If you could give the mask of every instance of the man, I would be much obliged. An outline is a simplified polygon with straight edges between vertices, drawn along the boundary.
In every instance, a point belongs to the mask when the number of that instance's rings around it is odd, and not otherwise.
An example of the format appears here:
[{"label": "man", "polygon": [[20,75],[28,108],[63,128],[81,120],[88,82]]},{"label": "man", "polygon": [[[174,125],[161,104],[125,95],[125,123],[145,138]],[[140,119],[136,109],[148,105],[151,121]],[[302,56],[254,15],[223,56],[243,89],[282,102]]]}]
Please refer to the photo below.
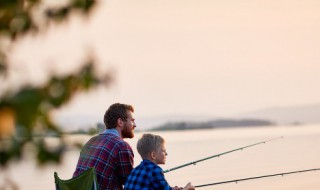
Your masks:
[{"label": "man", "polygon": [[133,138],[134,136],[135,120],[133,116],[134,108],[130,105],[115,103],[109,107],[104,116],[104,122],[106,126],[106,129],[103,133],[91,138],[84,146],[81,151],[76,170],[73,175],[73,177],[79,176],[81,173],[89,168],[95,168],[97,179],[99,186],[99,190],[122,190],[127,177],[133,169],[133,165],[134,155],[132,149],[128,143],[123,140],[125,138]]}]

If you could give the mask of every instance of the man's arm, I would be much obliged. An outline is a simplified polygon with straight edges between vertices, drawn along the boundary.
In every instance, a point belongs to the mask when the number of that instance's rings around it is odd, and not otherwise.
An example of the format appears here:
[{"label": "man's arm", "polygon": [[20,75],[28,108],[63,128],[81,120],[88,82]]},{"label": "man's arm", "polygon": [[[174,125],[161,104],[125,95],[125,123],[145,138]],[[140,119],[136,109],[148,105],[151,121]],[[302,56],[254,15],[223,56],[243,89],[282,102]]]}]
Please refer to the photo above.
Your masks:
[{"label": "man's arm", "polygon": [[119,177],[122,184],[124,184],[125,183],[128,176],[133,169],[134,161],[134,156],[133,152],[131,148],[127,143],[126,145],[122,147],[119,151],[118,155],[119,161],[118,159],[117,173]]}]

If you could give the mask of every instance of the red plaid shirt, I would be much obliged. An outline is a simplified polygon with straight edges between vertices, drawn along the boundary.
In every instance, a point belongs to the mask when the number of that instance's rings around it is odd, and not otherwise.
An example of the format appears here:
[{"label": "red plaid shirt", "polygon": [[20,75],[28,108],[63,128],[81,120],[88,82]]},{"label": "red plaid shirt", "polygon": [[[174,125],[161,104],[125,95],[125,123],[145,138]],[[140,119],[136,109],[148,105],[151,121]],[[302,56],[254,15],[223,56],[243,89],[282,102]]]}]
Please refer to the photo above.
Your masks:
[{"label": "red plaid shirt", "polygon": [[91,167],[95,168],[97,179],[99,186],[99,190],[122,190],[125,182],[128,176],[133,168],[133,163],[134,155],[132,149],[127,142],[123,141],[118,135],[110,133],[105,133],[99,135],[92,138],[86,143],[81,151],[76,170],[73,175],[73,177],[80,175],[84,171]]}]

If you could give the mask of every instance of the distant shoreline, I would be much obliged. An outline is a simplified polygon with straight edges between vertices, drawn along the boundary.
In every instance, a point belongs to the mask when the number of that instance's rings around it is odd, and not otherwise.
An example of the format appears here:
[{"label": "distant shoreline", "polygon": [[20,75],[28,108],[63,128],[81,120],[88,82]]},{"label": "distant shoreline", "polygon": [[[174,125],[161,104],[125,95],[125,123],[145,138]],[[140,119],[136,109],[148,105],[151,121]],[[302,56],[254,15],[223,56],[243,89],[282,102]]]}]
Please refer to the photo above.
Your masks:
[{"label": "distant shoreline", "polygon": [[203,122],[183,122],[185,121],[179,122],[169,122],[158,127],[153,127],[155,128],[148,129],[148,131],[161,131],[180,130],[184,130],[203,129],[207,129],[224,128],[245,127],[250,127],[269,126],[273,126],[278,125],[275,123],[267,120],[253,119],[242,119],[238,120],[234,119],[218,119],[216,120],[209,121]]}]

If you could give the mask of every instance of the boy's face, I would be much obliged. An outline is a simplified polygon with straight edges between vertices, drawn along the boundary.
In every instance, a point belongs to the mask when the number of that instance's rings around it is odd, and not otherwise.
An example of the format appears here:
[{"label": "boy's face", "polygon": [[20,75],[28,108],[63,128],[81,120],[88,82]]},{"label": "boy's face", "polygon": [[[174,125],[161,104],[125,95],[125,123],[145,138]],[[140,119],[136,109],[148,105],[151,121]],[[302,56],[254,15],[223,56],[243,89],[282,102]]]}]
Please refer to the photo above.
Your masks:
[{"label": "boy's face", "polygon": [[164,142],[155,153],[154,156],[155,154],[155,163],[158,164],[165,164],[166,160],[167,153],[166,150]]}]

